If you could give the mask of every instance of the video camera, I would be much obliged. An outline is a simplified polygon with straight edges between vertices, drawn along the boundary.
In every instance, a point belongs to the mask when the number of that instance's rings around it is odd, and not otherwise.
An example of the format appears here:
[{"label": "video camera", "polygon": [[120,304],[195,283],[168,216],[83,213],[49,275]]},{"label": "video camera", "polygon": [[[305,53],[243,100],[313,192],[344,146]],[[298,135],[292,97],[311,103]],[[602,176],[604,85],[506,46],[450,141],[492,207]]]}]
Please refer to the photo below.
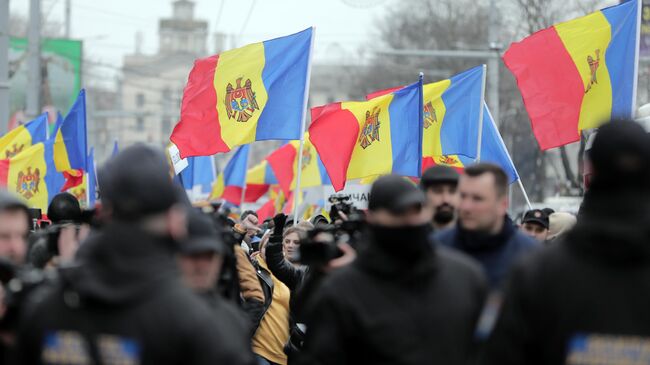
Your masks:
[{"label": "video camera", "polygon": [[344,253],[339,249],[338,244],[343,242],[347,243],[356,248],[365,226],[365,218],[362,212],[350,205],[347,215],[347,219],[338,224],[334,224],[318,226],[308,232],[306,237],[302,238],[299,253],[299,262],[306,265],[320,267],[325,266],[328,262],[341,256]]}]

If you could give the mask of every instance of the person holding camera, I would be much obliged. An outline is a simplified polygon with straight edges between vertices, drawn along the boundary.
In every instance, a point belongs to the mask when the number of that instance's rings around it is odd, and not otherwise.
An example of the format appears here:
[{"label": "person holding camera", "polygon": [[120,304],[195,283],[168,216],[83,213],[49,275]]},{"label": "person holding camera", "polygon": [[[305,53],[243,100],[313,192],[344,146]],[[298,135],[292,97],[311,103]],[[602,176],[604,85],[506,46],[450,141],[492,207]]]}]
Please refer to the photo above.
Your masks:
[{"label": "person holding camera", "polygon": [[372,186],[367,214],[367,232],[359,243],[358,257],[353,263],[326,275],[310,304],[305,343],[299,359],[300,364],[424,364],[437,363],[449,365],[468,363],[475,351],[474,332],[487,290],[486,282],[480,267],[462,255],[435,246],[430,240],[432,210],[423,192],[401,176],[390,175],[379,178]]},{"label": "person holding camera", "polygon": [[214,317],[213,313],[181,281],[174,258],[179,244],[187,235],[186,206],[169,176],[166,158],[161,150],[143,145],[135,145],[124,150],[104,164],[98,174],[102,198],[102,213],[107,219],[106,224],[79,248],[74,266],[59,268],[60,283],[35,293],[27,300],[24,320],[18,338],[18,363],[25,365],[38,364],[139,364],[143,365],[186,364],[254,364],[254,359],[249,349],[240,345]]}]

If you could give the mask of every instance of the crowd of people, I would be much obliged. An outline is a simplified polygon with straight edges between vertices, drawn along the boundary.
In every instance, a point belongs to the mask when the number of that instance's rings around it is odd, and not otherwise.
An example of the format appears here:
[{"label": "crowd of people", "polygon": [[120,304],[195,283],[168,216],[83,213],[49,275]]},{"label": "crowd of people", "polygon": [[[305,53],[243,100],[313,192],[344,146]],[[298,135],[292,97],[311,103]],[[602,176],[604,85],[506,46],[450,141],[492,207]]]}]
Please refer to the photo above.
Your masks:
[{"label": "crowd of people", "polygon": [[612,122],[601,127],[587,158],[592,175],[578,215],[539,208],[525,212],[517,224],[508,215],[508,177],[498,166],[480,162],[461,171],[437,165],[424,172],[418,184],[397,175],[382,176],[372,184],[367,210],[362,211],[341,200],[335,202],[328,217],[319,214],[306,222],[281,214],[262,222],[253,210],[237,216],[218,204],[193,208],[182,189],[173,184],[163,152],[145,145],[129,146],[97,170],[102,203],[92,212],[83,211],[74,197],[65,193],[55,196],[48,210],[49,226],[33,218],[27,206],[13,193],[0,190],[0,362],[7,364],[101,364],[105,365],[236,364],[490,364],[650,364],[650,224],[650,141],[642,127],[633,122]]}]

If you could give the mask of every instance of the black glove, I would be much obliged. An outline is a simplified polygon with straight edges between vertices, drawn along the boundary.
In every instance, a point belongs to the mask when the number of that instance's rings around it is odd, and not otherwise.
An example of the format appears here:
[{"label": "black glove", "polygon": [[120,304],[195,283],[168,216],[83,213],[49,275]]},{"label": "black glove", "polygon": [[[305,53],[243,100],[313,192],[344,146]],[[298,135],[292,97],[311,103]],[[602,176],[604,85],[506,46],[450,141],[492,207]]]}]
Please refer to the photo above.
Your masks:
[{"label": "black glove", "polygon": [[285,224],[288,216],[282,213],[278,213],[273,219],[274,225],[274,229],[272,234],[269,239],[269,242],[281,242]]}]

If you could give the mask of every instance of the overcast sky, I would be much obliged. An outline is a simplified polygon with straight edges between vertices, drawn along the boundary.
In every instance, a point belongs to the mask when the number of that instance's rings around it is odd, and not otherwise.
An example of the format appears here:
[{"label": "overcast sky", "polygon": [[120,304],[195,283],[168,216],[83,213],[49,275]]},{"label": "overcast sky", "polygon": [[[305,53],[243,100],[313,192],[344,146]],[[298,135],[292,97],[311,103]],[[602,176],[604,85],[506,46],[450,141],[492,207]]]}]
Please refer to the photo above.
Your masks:
[{"label": "overcast sky", "polygon": [[[195,17],[209,21],[209,39],[208,50],[212,51],[214,46],[212,34],[217,31],[229,34],[241,35],[241,44],[259,41],[296,32],[311,26],[316,26],[315,62],[322,62],[341,57],[354,58],[358,49],[377,35],[376,24],[389,6],[400,0],[195,0]],[[172,15],[172,0],[112,0],[108,1],[86,0],[72,0],[72,37],[84,40],[84,56],[93,60],[120,66],[124,54],[133,53],[135,46],[135,35],[139,30],[143,35],[143,52],[156,53],[158,46],[158,20]],[[50,19],[63,23],[65,0],[42,0],[43,14]],[[30,0],[10,0],[11,14],[28,15]]]}]

